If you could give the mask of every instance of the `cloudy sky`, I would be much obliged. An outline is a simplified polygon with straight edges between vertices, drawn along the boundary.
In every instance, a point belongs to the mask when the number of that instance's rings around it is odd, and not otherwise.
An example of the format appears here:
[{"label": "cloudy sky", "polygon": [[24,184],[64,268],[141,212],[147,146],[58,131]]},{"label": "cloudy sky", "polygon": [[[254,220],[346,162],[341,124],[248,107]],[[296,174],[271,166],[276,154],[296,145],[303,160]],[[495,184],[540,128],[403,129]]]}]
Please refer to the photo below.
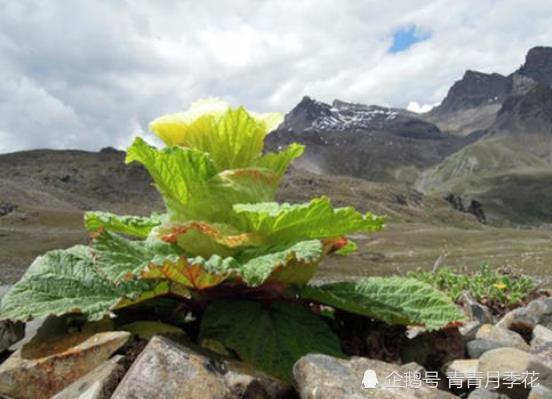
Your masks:
[{"label": "cloudy sky", "polygon": [[0,0],[0,152],[37,148],[78,148],[95,150],[108,145],[124,148],[133,136],[147,131],[147,123],[158,115],[181,110],[198,98],[216,96],[258,111],[289,111],[305,94],[325,102],[338,98],[347,101],[416,108],[438,103],[451,85],[468,68],[488,72],[510,73],[522,63],[527,49],[535,45],[552,45],[552,2],[548,0],[438,0],[434,1],[392,0],[305,1],[297,0],[176,1],[104,0]]}]

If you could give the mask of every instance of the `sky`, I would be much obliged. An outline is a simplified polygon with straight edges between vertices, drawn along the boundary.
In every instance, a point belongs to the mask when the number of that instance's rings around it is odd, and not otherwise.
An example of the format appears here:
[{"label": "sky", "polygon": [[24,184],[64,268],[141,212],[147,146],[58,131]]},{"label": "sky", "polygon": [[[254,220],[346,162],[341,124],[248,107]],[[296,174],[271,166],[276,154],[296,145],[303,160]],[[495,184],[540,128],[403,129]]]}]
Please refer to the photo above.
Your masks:
[{"label": "sky", "polygon": [[442,100],[451,84],[462,76],[466,69],[508,74],[520,66],[528,49],[536,45],[552,45],[552,2],[548,0],[442,0],[428,1],[406,0],[381,1],[363,0],[234,0],[178,0],[152,1],[130,0],[0,0],[0,153],[39,148],[70,148],[96,150],[108,146],[124,149],[135,135],[150,137],[147,123],[158,116],[186,109],[196,99],[215,96],[256,111],[290,111],[306,94],[325,103],[337,98],[346,101],[402,107],[424,112]]}]

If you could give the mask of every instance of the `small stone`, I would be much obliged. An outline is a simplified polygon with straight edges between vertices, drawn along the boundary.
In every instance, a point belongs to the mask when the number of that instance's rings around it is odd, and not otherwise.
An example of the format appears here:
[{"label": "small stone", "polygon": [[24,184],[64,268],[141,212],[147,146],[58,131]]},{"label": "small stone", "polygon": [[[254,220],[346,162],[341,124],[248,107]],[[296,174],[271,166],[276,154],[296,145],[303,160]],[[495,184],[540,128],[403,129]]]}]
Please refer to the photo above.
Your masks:
[{"label": "small stone", "polygon": [[537,349],[548,345],[552,345],[552,330],[549,329],[538,324],[533,331],[533,337],[531,341],[531,347],[533,351],[537,350]]},{"label": "small stone", "polygon": [[88,332],[80,332],[58,337],[45,337],[38,335],[28,343],[11,355],[5,362],[0,365],[0,393],[16,397],[20,399],[44,399],[52,396],[76,380],[90,372],[102,363],[127,342],[130,336],[128,332],[117,331],[92,334]]},{"label": "small stone", "polygon": [[125,372],[125,367],[123,363],[125,357],[117,355],[102,364],[89,373],[79,379],[52,397],[51,399],[109,399]]},{"label": "small stone", "polygon": [[493,323],[494,319],[491,310],[487,306],[483,305],[478,302],[467,292],[463,292],[459,299],[460,303],[462,304],[466,314],[472,320],[478,321],[480,324]]},{"label": "small stone", "polygon": [[470,393],[467,399],[508,399],[508,396],[492,391],[483,388],[480,388],[476,389]]},{"label": "small stone", "polygon": [[521,373],[533,372],[538,373],[538,383],[552,389],[552,368],[543,361],[539,356],[514,348],[499,348],[484,353],[479,360],[478,371],[484,375],[493,372],[499,372],[501,376],[510,373]]},{"label": "small stone", "polygon": [[488,324],[485,324],[479,328],[476,334],[476,339],[467,343],[467,347],[468,353],[471,358],[477,358],[487,351],[501,347],[510,347],[517,348],[521,350],[529,351],[530,347],[518,333],[502,328]]},{"label": "small stone", "polygon": [[499,348],[504,347],[504,345],[498,342],[481,339],[476,339],[471,341],[466,344],[467,351],[470,358],[475,359],[479,358],[482,354],[488,351]]},{"label": "small stone", "polygon": [[228,399],[245,397],[266,398],[280,398],[288,394],[291,388],[288,384],[253,369],[243,363],[227,360],[199,348],[192,349],[164,336],[154,336],[133,364],[113,394],[112,399],[125,399],[129,398],[138,399],[163,398],[179,399],[214,398],[224,398]]},{"label": "small stone", "polygon": [[532,388],[527,399],[552,399],[552,389],[546,387],[542,385],[538,385],[538,386]]},{"label": "small stone", "polygon": [[470,341],[475,339],[477,332],[482,325],[479,321],[475,320],[473,320],[469,322],[458,328],[459,331],[465,342],[466,341]]},{"label": "small stone", "polygon": [[448,392],[434,388],[422,382],[419,387],[408,387],[394,388],[385,385],[386,378],[394,373],[400,374],[402,372],[399,366],[372,359],[354,357],[347,360],[320,354],[310,354],[299,359],[294,366],[294,376],[299,393],[301,399],[332,399],[336,398],[359,399],[365,398],[386,399],[398,398],[403,399],[452,399],[457,397]]}]

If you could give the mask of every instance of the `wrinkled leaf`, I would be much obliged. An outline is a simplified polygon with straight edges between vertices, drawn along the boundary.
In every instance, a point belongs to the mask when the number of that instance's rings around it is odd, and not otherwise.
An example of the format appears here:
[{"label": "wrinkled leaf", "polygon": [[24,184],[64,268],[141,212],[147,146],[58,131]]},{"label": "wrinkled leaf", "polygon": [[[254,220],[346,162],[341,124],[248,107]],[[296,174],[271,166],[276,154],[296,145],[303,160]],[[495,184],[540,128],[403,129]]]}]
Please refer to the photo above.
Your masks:
[{"label": "wrinkled leaf", "polygon": [[123,298],[136,298],[152,289],[152,285],[145,282],[132,280],[116,284],[100,274],[94,266],[89,247],[76,246],[66,250],[53,250],[37,258],[29,268],[23,277],[2,299],[0,310],[0,319],[27,320],[36,317],[69,313],[82,313],[92,320],[100,319]]},{"label": "wrinkled leaf", "polygon": [[177,261],[182,252],[178,247],[153,238],[137,241],[132,241],[116,234],[111,233],[107,231],[103,231],[96,236],[91,245],[96,267],[111,280],[117,282],[124,279],[129,279],[133,278],[137,275],[147,266],[152,263],[156,264],[160,264],[164,263],[168,260]]},{"label": "wrinkled leaf", "polygon": [[114,233],[119,233],[140,238],[146,238],[150,233],[152,229],[162,223],[162,216],[155,214],[149,217],[133,216],[121,216],[106,212],[97,212],[86,212],[84,216],[84,224],[86,229],[92,232],[104,229]]},{"label": "wrinkled leaf", "polygon": [[372,232],[382,230],[384,219],[368,213],[363,215],[350,207],[332,209],[330,200],[326,197],[312,199],[309,203],[292,205],[285,203],[281,204],[274,202],[250,204],[236,204],[233,208],[238,215],[244,231],[254,232],[266,237],[269,242],[286,242],[307,239],[336,237],[355,232]]},{"label": "wrinkled leaf", "polygon": [[423,325],[429,330],[439,329],[450,323],[461,321],[463,317],[453,302],[446,295],[427,284],[411,278],[393,277],[371,277],[362,279],[357,282],[341,282],[322,285],[317,287],[307,286],[300,291],[300,295],[303,299],[307,299],[343,310],[384,321],[389,324],[408,325]]},{"label": "wrinkled leaf", "polygon": [[292,381],[292,366],[301,357],[309,353],[322,353],[335,356],[342,356],[338,339],[323,320],[299,305],[285,302],[274,302],[268,305],[257,302],[238,300],[227,300],[213,303],[207,309],[202,320],[200,330],[200,340],[215,340],[221,343],[227,348],[237,353],[241,359],[262,370],[288,381]]}]

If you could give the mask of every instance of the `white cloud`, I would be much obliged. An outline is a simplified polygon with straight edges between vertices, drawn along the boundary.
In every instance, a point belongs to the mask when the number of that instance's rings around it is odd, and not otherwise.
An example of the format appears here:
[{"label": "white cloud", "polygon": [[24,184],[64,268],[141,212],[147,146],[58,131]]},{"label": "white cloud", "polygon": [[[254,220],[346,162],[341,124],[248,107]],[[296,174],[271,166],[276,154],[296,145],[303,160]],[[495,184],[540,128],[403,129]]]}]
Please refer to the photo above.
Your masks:
[{"label": "white cloud", "polygon": [[412,102],[409,102],[406,108],[408,110],[412,112],[419,113],[424,113],[429,111],[433,108],[439,104],[425,104],[421,105],[414,101],[410,101]]},{"label": "white cloud", "polygon": [[[135,133],[146,130],[148,121],[161,114],[185,108],[198,97],[217,96],[262,111],[273,110],[288,111],[306,94],[327,102],[337,98],[358,102],[422,108],[441,101],[448,88],[467,68],[508,73],[518,68],[528,47],[549,44],[552,31],[548,16],[552,14],[552,3],[546,0],[527,0],[522,5],[516,0],[448,1],[399,0],[392,2],[354,0],[346,2],[305,0],[225,1],[207,0],[200,2],[128,0],[123,2],[40,0],[0,1],[3,10],[0,17],[0,152],[42,147],[97,149],[109,145],[124,147]],[[400,26],[412,26],[432,34],[430,38],[396,54],[387,53],[393,34]]]}]

